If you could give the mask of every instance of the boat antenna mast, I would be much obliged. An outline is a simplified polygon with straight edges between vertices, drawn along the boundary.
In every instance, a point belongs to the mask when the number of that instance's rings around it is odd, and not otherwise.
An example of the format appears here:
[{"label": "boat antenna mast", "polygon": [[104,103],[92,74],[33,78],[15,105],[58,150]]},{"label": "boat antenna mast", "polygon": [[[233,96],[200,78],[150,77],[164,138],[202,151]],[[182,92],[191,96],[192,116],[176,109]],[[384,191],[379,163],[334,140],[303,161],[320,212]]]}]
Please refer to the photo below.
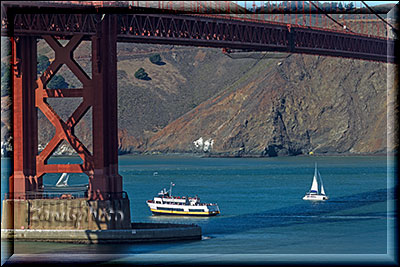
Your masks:
[{"label": "boat antenna mast", "polygon": [[176,185],[172,182],[170,184],[169,194],[172,198],[172,187]]}]

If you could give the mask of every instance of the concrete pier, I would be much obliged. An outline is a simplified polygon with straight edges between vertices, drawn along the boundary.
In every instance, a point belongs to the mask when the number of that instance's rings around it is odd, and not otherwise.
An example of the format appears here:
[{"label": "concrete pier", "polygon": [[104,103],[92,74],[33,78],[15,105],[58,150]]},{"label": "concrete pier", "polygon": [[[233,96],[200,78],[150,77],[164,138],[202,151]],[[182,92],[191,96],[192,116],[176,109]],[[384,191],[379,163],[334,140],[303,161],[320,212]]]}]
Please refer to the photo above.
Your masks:
[{"label": "concrete pier", "polygon": [[111,200],[90,200],[83,198],[76,198],[72,195],[67,195],[67,197],[57,197],[45,199],[7,199],[3,200],[2,229],[24,229],[37,230],[39,229],[52,230],[60,229],[65,230],[99,230],[122,229],[131,230],[131,221],[129,199],[127,198]]},{"label": "concrete pier", "polygon": [[107,200],[103,201],[79,198],[77,199],[41,199],[3,200],[1,238],[5,240],[20,241],[35,241],[81,243],[93,244],[100,243],[126,243],[172,241],[185,240],[201,240],[201,228],[196,225],[160,223],[130,223],[130,211],[128,199]]},{"label": "concrete pier", "polygon": [[51,242],[74,243],[90,244],[109,243],[135,243],[152,242],[169,241],[192,240],[201,240],[201,228],[196,225],[159,223],[132,223],[132,228],[128,230],[72,230],[50,229],[2,229],[1,234],[1,238],[4,240],[23,241],[38,241]]}]

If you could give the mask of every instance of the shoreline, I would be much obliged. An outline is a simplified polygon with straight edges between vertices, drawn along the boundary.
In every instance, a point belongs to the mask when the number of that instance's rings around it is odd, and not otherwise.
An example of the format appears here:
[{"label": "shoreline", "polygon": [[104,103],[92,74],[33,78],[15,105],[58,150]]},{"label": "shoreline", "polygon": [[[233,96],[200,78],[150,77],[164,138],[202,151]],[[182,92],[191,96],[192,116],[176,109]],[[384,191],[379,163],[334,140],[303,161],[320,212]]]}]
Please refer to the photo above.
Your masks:
[{"label": "shoreline", "polygon": [[336,156],[341,157],[362,156],[387,156],[385,157],[391,156],[395,156],[395,153],[323,153],[319,154],[315,153],[313,154],[306,154],[292,155],[274,156],[274,157],[258,155],[242,155],[238,156],[234,155],[222,155],[214,154],[202,156],[204,158],[208,158],[206,157],[213,158],[277,158],[298,157],[329,157]]},{"label": "shoreline", "polygon": [[[355,157],[353,156],[362,157],[369,157],[373,156],[382,157],[382,156],[389,157],[396,157],[397,152],[391,152],[383,153],[385,152],[369,153],[324,153],[304,154],[292,155],[272,156],[274,157],[252,154],[246,154],[238,155],[211,153],[186,153],[182,152],[160,153],[155,152],[153,153],[128,153],[120,154],[119,157],[140,156],[189,156],[203,158],[277,158],[300,157]],[[54,155],[53,157],[59,158],[68,157],[78,157],[73,155],[63,154],[65,155]],[[11,156],[7,157],[1,157],[1,159],[10,159],[13,157]]]}]

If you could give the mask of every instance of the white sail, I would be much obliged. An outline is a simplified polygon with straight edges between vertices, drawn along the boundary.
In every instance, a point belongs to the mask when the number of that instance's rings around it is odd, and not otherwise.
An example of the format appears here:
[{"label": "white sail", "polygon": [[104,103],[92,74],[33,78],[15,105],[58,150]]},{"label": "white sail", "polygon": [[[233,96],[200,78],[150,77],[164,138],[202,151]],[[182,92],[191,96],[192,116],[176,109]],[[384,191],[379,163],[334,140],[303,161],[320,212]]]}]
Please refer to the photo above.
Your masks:
[{"label": "white sail", "polygon": [[322,178],[319,172],[318,173],[320,179],[321,185],[321,194],[324,195],[325,195],[325,192],[322,181]]},{"label": "white sail", "polygon": [[317,170],[315,167],[315,172],[314,174],[313,181],[310,191],[314,191],[318,192],[318,188],[317,175]]},{"label": "white sail", "polygon": [[59,179],[56,184],[57,187],[64,186],[68,186],[68,184],[67,184],[69,176],[68,173],[63,173]]},{"label": "white sail", "polygon": [[321,185],[321,194],[324,195],[325,195],[325,193],[323,185]]}]

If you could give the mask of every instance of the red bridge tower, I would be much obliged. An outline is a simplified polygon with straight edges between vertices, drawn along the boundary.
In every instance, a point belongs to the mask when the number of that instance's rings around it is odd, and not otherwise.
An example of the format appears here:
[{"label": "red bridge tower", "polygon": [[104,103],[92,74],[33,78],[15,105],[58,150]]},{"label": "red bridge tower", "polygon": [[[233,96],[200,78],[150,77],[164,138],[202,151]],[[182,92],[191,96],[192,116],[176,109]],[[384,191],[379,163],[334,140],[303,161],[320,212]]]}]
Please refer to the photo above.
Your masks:
[{"label": "red bridge tower", "polygon": [[[55,52],[55,59],[45,71],[41,77],[37,79],[37,36],[31,35],[12,37],[13,134],[14,138],[13,173],[10,178],[9,195],[3,206],[10,216],[3,216],[3,228],[50,229],[54,228],[111,229],[131,229],[129,200],[122,186],[122,177],[118,174],[117,89],[117,15],[109,14],[104,16],[99,15],[95,34],[89,37],[82,34],[77,34],[61,37],[69,40],[68,44],[63,47],[53,35],[41,36]],[[56,197],[50,197],[42,190],[44,173],[65,173],[86,173],[89,178],[89,187],[85,197],[81,198],[72,196],[68,199],[60,199]],[[46,85],[62,66],[64,63],[82,83],[82,88],[72,89],[47,89]],[[48,159],[63,141],[67,141],[82,159],[83,164],[47,164]],[[74,134],[74,128],[91,107],[92,109],[93,155]],[[47,102],[47,98],[64,98],[66,97],[82,97],[82,102],[65,122]],[[90,39],[92,46],[92,78],[85,72],[74,59],[73,52],[85,38]],[[38,110],[39,108],[55,128],[55,134],[44,150],[38,153]],[[54,215],[64,208],[66,212],[64,218]],[[51,210],[52,205],[57,205],[57,209]],[[41,216],[40,212],[50,215]]]}]

